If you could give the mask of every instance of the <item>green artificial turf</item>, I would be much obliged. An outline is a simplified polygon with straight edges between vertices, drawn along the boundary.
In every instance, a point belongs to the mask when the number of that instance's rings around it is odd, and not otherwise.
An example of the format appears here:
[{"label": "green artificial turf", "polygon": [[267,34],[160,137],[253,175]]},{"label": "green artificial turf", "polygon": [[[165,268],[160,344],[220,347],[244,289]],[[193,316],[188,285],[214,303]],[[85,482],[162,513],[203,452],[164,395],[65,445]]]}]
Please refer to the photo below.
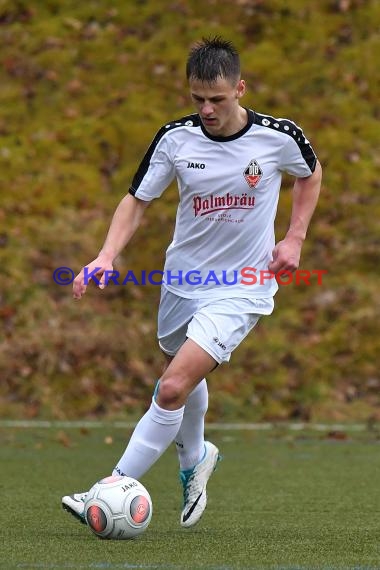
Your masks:
[{"label": "green artificial turf", "polygon": [[175,452],[171,447],[142,480],[151,493],[154,509],[152,521],[146,533],[134,541],[115,541],[99,540],[90,531],[61,509],[60,499],[63,494],[85,490],[98,479],[108,474],[123,450],[128,431],[109,427],[101,429],[28,429],[2,428],[0,453],[1,523],[0,568],[47,569],[192,569],[224,570],[235,569],[380,569],[380,447],[378,435],[371,433],[337,436],[318,433],[210,431],[208,435],[220,448],[224,457],[209,485],[209,505],[199,525],[189,530],[181,529],[178,523],[181,499]]}]

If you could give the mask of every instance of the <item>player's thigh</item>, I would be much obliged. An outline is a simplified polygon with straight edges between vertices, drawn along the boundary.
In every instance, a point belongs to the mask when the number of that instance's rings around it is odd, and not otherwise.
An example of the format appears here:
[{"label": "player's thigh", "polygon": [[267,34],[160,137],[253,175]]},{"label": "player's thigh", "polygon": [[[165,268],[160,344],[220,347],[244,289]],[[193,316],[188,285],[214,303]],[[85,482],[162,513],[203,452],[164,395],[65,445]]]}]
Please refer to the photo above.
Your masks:
[{"label": "player's thigh", "polygon": [[187,339],[180,348],[164,372],[160,379],[156,397],[157,403],[162,406],[168,408],[172,407],[174,409],[184,404],[188,396],[197,385],[217,364],[216,360],[210,354],[191,339]]}]

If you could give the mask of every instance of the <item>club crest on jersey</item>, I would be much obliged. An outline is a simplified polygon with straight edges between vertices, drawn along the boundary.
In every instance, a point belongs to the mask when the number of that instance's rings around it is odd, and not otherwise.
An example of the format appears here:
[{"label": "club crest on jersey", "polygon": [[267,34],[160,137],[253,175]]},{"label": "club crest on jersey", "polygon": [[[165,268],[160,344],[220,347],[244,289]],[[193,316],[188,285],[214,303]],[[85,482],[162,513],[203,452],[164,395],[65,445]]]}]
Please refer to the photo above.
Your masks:
[{"label": "club crest on jersey", "polygon": [[262,171],[260,166],[256,160],[252,159],[247,167],[244,172],[244,176],[250,188],[255,188],[262,177]]}]

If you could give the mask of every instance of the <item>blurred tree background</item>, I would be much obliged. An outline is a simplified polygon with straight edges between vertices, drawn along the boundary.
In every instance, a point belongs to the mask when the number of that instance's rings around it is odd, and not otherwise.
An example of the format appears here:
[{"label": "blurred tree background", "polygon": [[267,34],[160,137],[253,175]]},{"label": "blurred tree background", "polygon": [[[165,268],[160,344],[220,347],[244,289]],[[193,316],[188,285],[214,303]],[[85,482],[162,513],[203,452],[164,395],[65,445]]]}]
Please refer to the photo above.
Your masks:
[{"label": "blurred tree background", "polygon": [[[3,417],[34,418],[136,418],[146,406],[163,363],[155,338],[159,287],[109,286],[103,293],[92,286],[80,302],[72,300],[71,286],[58,286],[53,280],[53,270],[63,265],[77,271],[97,255],[117,203],[128,190],[130,180],[155,132],[163,123],[192,111],[183,69],[190,46],[203,36],[221,35],[233,41],[241,52],[243,73],[249,88],[243,104],[264,113],[293,119],[302,126],[324,166],[323,192],[303,252],[301,268],[327,270],[321,286],[313,279],[311,285],[283,286],[277,296],[277,308],[234,353],[231,363],[210,374],[211,394],[209,420],[345,420],[376,421],[380,419],[379,325],[380,309],[378,287],[380,235],[379,129],[380,107],[379,63],[380,43],[380,3],[376,0],[87,0],[0,0],[0,260],[1,285],[0,290],[0,412]],[[177,196],[174,186],[150,206],[142,226],[116,264],[120,272],[160,269],[172,234]],[[286,230],[291,202],[291,180],[284,179],[276,230],[279,239]]]}]

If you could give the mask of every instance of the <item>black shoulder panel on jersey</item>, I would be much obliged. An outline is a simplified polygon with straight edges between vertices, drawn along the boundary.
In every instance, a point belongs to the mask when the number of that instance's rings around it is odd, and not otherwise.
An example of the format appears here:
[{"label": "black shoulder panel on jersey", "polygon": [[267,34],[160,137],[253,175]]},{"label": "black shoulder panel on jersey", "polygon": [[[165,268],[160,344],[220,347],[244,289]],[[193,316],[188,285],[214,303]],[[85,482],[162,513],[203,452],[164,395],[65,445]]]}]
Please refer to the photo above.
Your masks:
[{"label": "black shoulder panel on jersey", "polygon": [[149,167],[150,161],[154,151],[163,136],[168,132],[179,127],[187,126],[190,127],[196,127],[200,125],[200,119],[198,114],[192,114],[166,124],[157,132],[146,152],[133,178],[132,183],[128,191],[134,196]]},{"label": "black shoulder panel on jersey", "polygon": [[291,121],[287,119],[279,118],[275,118],[269,115],[265,115],[255,112],[254,113],[254,124],[270,128],[276,131],[286,134],[294,139],[298,146],[305,161],[313,173],[316,166],[317,158],[309,141],[305,137],[301,128]]}]

